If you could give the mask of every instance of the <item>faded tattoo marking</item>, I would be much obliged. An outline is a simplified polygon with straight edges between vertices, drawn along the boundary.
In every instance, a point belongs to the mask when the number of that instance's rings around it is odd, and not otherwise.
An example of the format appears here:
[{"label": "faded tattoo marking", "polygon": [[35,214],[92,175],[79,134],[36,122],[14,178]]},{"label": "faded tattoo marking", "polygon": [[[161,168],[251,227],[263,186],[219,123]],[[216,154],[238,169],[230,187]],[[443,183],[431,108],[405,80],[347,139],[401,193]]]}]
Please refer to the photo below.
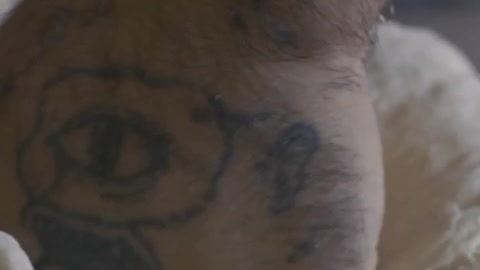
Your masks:
[{"label": "faded tattoo marking", "polygon": [[54,45],[62,41],[67,37],[68,31],[71,27],[74,21],[79,20],[82,27],[86,27],[90,26],[99,18],[104,17],[107,10],[107,7],[111,0],[95,0],[93,7],[79,10],[71,9],[60,6],[50,6],[51,11],[46,23],[47,27],[46,31],[38,43],[42,45],[37,48],[36,53],[26,61],[25,65],[13,74],[12,79],[14,81],[18,78],[28,73],[40,60],[44,56],[49,52],[51,52],[53,45]]},{"label": "faded tattoo marking", "polygon": [[140,269],[158,270],[162,269],[161,264],[154,258],[156,258],[147,247],[141,243],[142,238],[138,239],[131,236],[137,233],[131,233],[127,230],[123,231],[119,230],[115,231],[111,230],[98,230],[98,228],[88,228],[89,224],[77,224],[73,222],[65,221],[61,218],[38,214],[32,215],[32,225],[34,233],[38,237],[44,253],[40,260],[35,265],[37,269],[44,269],[50,267],[59,267],[60,269],[79,270],[83,270],[88,269],[92,270],[121,269],[127,270]]},{"label": "faded tattoo marking", "polygon": [[[285,18],[281,18],[273,13],[268,0],[251,0],[251,11],[253,11],[253,21],[249,22],[253,23],[256,27],[249,27],[249,23],[245,20],[244,16],[239,11],[235,11],[231,17],[230,21],[230,25],[234,30],[239,31],[244,38],[250,39],[252,33],[249,33],[248,29],[258,29],[265,38],[273,43],[277,49],[285,53],[290,54],[295,53],[300,47],[300,35]],[[259,49],[254,47],[256,44],[248,44],[254,49],[258,51]]]},{"label": "faded tattoo marking", "polygon": [[[238,129],[269,117],[268,113],[248,113],[236,112],[228,109],[223,97],[184,79],[157,77],[139,67],[115,67],[85,68],[62,68],[58,75],[45,83],[41,90],[41,95],[36,110],[36,117],[32,130],[17,147],[17,174],[21,186],[27,196],[27,204],[22,211],[24,224],[32,228],[44,252],[38,260],[37,266],[39,270],[47,270],[52,267],[64,270],[162,269],[157,257],[141,233],[143,229],[149,228],[158,230],[184,224],[201,215],[216,198],[220,181],[228,167],[233,156],[235,134]],[[46,111],[51,91],[63,83],[75,78],[105,81],[120,81],[133,80],[145,86],[148,91],[163,91],[167,94],[171,91],[183,91],[188,95],[197,96],[204,99],[208,108],[192,108],[191,118],[186,121],[198,122],[214,130],[221,138],[219,155],[213,163],[212,172],[206,182],[207,188],[206,192],[199,202],[160,216],[156,215],[136,216],[125,219],[110,218],[105,216],[70,208],[66,205],[58,203],[51,195],[56,191],[61,191],[64,186],[79,181],[91,183],[101,195],[102,200],[107,200],[113,204],[126,198],[140,195],[148,190],[150,186],[168,176],[172,155],[170,147],[175,141],[174,135],[162,129],[160,123],[151,120],[138,113],[123,109],[97,104],[92,107],[74,113],[54,129],[46,123]],[[53,179],[49,179],[49,186],[39,191],[31,183],[25,171],[26,158],[33,150],[33,144],[44,144],[51,153],[55,165]],[[148,159],[141,170],[128,173],[118,174],[116,169],[125,139],[133,134],[141,139]],[[67,136],[80,130],[87,130],[87,156],[81,159],[70,154],[67,150]],[[148,198],[142,198],[139,203],[148,203]],[[76,177],[66,178],[72,175]]]},{"label": "faded tattoo marking", "polygon": [[333,226],[324,227],[317,225],[315,225],[310,228],[308,236],[306,239],[302,240],[295,244],[287,258],[287,263],[293,264],[297,263],[316,252],[319,249],[320,245],[318,242],[320,237],[320,234],[325,232],[329,233],[336,228]]},{"label": "faded tattoo marking", "polygon": [[270,207],[271,212],[275,214],[280,214],[293,208],[299,192],[304,188],[306,179],[308,175],[307,171],[318,148],[318,134],[314,127],[304,123],[296,123],[282,130],[269,150],[267,158],[264,162],[257,164],[257,168],[264,178],[271,179],[273,187],[273,192],[272,201]]}]

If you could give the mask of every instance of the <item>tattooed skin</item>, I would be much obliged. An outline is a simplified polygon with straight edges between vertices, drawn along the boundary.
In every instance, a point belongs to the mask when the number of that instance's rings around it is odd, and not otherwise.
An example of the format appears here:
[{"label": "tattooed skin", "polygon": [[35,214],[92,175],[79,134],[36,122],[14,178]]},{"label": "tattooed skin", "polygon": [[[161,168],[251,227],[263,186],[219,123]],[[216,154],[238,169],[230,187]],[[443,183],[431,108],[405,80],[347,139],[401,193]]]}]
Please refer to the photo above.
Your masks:
[{"label": "tattooed skin", "polygon": [[[173,78],[158,78],[139,68],[66,68],[45,84],[36,108],[37,118],[31,132],[18,147],[17,173],[28,199],[28,204],[24,211],[26,220],[30,223],[45,252],[36,267],[40,269],[52,266],[70,269],[159,269],[159,263],[148,255],[149,251],[136,236],[141,228],[149,227],[161,229],[186,222],[202,213],[217,194],[220,180],[229,165],[234,148],[234,137],[236,130],[260,116],[235,113],[227,111],[220,96],[216,96],[189,82]],[[110,96],[115,91],[118,95],[129,92],[132,88],[140,92],[163,91],[161,103],[167,108],[176,104],[180,106],[193,102],[198,106],[192,111],[186,111],[181,115],[159,115],[159,112],[139,112],[142,108],[128,109],[102,105],[102,95]],[[195,130],[198,137],[208,136],[217,138],[216,145],[208,145],[208,150],[217,155],[211,160],[206,160],[203,164],[211,167],[198,172],[195,167],[189,169],[182,166],[192,158],[185,155],[190,148],[188,141],[182,141],[175,131],[180,125]],[[63,108],[60,116],[58,112],[63,95],[75,95],[92,98],[77,104],[77,108]],[[80,190],[86,191],[89,200],[96,202],[94,210],[84,206],[74,195]],[[69,89],[69,85],[81,85],[82,80],[96,80],[99,87]],[[112,213],[107,210],[113,205],[129,208],[128,212]],[[51,164],[39,160],[41,151],[46,151],[52,159]],[[164,117],[175,117],[177,122],[172,127],[172,121],[158,121]],[[98,232],[84,231],[76,223],[83,224]],[[120,80],[128,83],[129,87],[120,88],[115,84]],[[172,195],[181,198],[181,203],[171,203]],[[182,195],[181,189],[185,187],[195,189]],[[69,254],[76,254],[77,259],[63,259]],[[198,111],[203,113],[203,119],[198,119]],[[158,205],[149,211],[147,205]],[[83,265],[87,262],[96,262],[95,265]]]},{"label": "tattooed skin", "polygon": [[297,123],[288,127],[280,133],[271,147],[268,153],[268,157],[267,161],[260,163],[258,166],[264,176],[273,178],[273,188],[274,192],[271,207],[271,211],[275,214],[280,214],[294,207],[296,198],[298,194],[304,187],[307,176],[306,171],[311,162],[314,155],[318,149],[318,136],[315,129],[309,125],[302,123]]},{"label": "tattooed skin", "polygon": [[[236,11],[231,15],[230,24],[231,28],[239,35],[241,39],[246,41],[249,47],[259,52],[271,51],[278,51],[281,55],[301,57],[307,43],[305,40],[300,41],[300,30],[295,18],[286,18],[274,13],[274,3],[269,0],[253,0],[251,1],[245,1],[250,4],[244,8],[239,8],[243,11]],[[271,44],[272,46],[265,47],[264,44]],[[259,48],[258,44],[263,44]]]},{"label": "tattooed skin", "polygon": [[69,32],[70,28],[74,24],[78,24],[84,27],[92,26],[95,21],[96,20],[103,17],[108,5],[111,4],[110,0],[96,0],[92,6],[85,8],[68,8],[58,5],[48,6],[49,13],[45,19],[47,29],[43,34],[40,41],[36,41],[41,45],[30,52],[26,54],[28,58],[18,67],[13,67],[13,71],[9,71],[9,76],[5,78],[0,79],[0,101],[8,95],[15,86],[15,82],[24,75],[28,74],[35,65],[38,64],[39,60],[47,54],[51,53],[52,47],[65,39]]},{"label": "tattooed skin", "polygon": [[[258,121],[264,121],[271,117],[269,113],[241,113],[228,111],[221,97],[187,81],[174,78],[159,78],[139,68],[63,68],[58,75],[45,83],[36,107],[37,118],[29,134],[18,146],[17,173],[28,201],[23,213],[25,224],[31,227],[44,251],[36,265],[37,269],[49,269],[53,267],[69,270],[94,269],[162,269],[161,263],[141,232],[146,228],[161,230],[187,222],[203,213],[217,196],[221,179],[228,167],[235,149],[234,141],[237,130]],[[266,160],[257,165],[263,178],[270,179],[273,191],[269,210],[276,216],[294,208],[296,198],[305,186],[310,164],[319,147],[318,134],[314,128],[304,123],[294,123],[280,132],[268,151]],[[128,109],[110,105],[102,105],[102,95],[111,96],[114,91],[118,96],[132,88],[140,92],[163,91],[162,102],[169,105],[196,104],[193,110],[177,114],[175,125],[163,118],[172,116],[165,112],[142,111],[141,107]],[[209,143],[207,150],[217,154],[203,164],[214,167],[198,171],[184,166],[192,163],[186,155],[191,146],[177,134],[176,125],[189,126],[199,136],[216,137],[216,146]],[[313,241],[299,244],[285,260],[291,264],[312,250]],[[61,107],[64,95],[76,95],[83,97],[74,108]],[[97,81],[94,88],[68,87],[82,85],[82,80]],[[79,190],[95,204],[93,208],[75,195]],[[113,205],[130,211],[112,212],[108,210]],[[186,187],[194,187],[195,192],[189,191],[182,195],[181,190]],[[171,194],[182,199],[173,204]],[[121,87],[116,84],[120,81],[130,87]],[[44,159],[46,151],[51,160]]]},{"label": "tattooed skin", "polygon": [[[324,130],[323,106],[328,107],[326,116],[336,102],[325,101],[336,96],[323,89],[342,83],[329,80],[331,73],[325,68],[319,77],[316,63],[312,70],[304,70],[300,62],[290,61],[284,66],[281,60],[304,59],[316,51],[318,36],[312,35],[314,27],[304,29],[317,15],[308,2],[259,0],[224,2],[206,0],[194,5],[188,1],[146,1],[139,4],[129,0],[41,1],[25,0],[0,31],[0,122],[7,127],[0,135],[6,146],[0,148],[0,169],[7,170],[5,194],[14,188],[22,200],[3,199],[15,202],[14,214],[0,208],[0,218],[15,219],[15,223],[2,222],[0,230],[18,229],[38,270],[75,270],[292,269],[312,269],[336,255],[335,266],[339,268],[360,260],[359,245],[352,246],[351,234],[357,223],[350,215],[337,214],[343,208],[354,212],[356,199],[349,175],[336,155],[345,156],[332,138],[337,131]],[[339,98],[338,104],[350,104]]]}]

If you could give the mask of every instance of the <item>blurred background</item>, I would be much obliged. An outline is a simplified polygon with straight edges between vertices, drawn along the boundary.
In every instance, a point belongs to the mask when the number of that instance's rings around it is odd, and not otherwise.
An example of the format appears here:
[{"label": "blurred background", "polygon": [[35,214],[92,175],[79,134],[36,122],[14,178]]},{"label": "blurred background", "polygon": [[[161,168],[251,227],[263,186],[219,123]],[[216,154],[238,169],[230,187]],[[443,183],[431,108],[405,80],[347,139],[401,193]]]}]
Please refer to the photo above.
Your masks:
[{"label": "blurred background", "polygon": [[[430,27],[437,31],[454,43],[464,51],[476,65],[480,70],[480,0],[393,0],[394,13],[387,16],[394,20],[411,25]],[[391,13],[389,8],[386,14]]]}]

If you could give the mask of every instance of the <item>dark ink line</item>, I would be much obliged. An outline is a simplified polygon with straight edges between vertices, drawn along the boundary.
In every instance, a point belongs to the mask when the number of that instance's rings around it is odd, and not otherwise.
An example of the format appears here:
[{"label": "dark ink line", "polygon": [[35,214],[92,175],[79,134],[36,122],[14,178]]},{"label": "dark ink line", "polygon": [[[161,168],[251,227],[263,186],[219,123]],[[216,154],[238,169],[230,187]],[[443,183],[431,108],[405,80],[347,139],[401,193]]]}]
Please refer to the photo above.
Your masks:
[{"label": "dark ink line", "polygon": [[160,270],[164,269],[158,257],[153,250],[155,250],[154,249],[151,244],[146,238],[142,232],[137,228],[131,228],[130,231],[131,235],[136,238],[138,242],[142,244],[148,252],[152,261],[154,265],[156,265],[155,269]]},{"label": "dark ink line", "polygon": [[[106,7],[110,0],[96,0],[94,7],[89,9],[79,10],[70,9],[59,6],[51,6],[53,13],[50,18],[50,28],[40,43],[43,43],[39,51],[29,59],[28,59],[26,64],[13,74],[13,82],[17,78],[28,73],[40,60],[40,59],[50,51],[51,45],[59,42],[65,39],[68,28],[75,16],[81,15],[85,15],[89,18],[85,24],[85,26],[91,25],[99,15],[104,12]],[[0,100],[2,96],[2,91],[0,91]]]},{"label": "dark ink line", "polygon": [[216,121],[219,127],[219,128],[223,130],[225,135],[223,139],[223,142],[227,149],[228,149],[220,159],[217,166],[212,178],[212,190],[208,193],[206,198],[207,202],[215,200],[218,192],[218,182],[221,175],[223,175],[226,169],[227,165],[231,160],[233,155],[233,139],[235,131],[238,126],[229,124],[229,120],[230,116],[226,111],[225,106],[222,99],[220,95],[209,96],[209,102],[212,107],[215,111],[217,117]]},{"label": "dark ink line", "polygon": [[[255,25],[255,29],[259,29],[265,37],[273,43],[278,50],[289,55],[296,54],[300,47],[300,35],[285,18],[281,18],[273,13],[270,4],[267,0],[251,0],[251,8],[257,19]],[[269,55],[268,49],[265,49],[265,52],[255,46],[249,36],[249,25],[240,12],[235,11],[230,19],[230,27],[240,33],[247,42],[248,47],[262,55]],[[297,57],[303,57],[300,55],[294,55]]]},{"label": "dark ink line", "polygon": [[338,230],[339,226],[329,225],[324,226],[314,225],[310,230],[307,238],[297,243],[293,248],[287,258],[287,263],[292,264],[297,263],[312,255],[316,252],[321,248],[321,244],[319,242],[320,238],[322,234],[328,235],[332,233],[333,231]]},{"label": "dark ink line", "polygon": [[[220,157],[210,178],[210,189],[207,193],[203,205],[194,205],[177,213],[172,213],[163,217],[148,217],[127,221],[100,219],[92,215],[65,210],[60,206],[48,200],[41,202],[46,206],[67,217],[85,220],[108,227],[117,228],[128,226],[145,226],[162,228],[183,223],[201,214],[206,208],[206,204],[214,200],[218,191],[219,182],[232,158],[234,145],[233,141],[235,132],[240,127],[245,126],[252,120],[261,120],[268,117],[268,113],[253,114],[247,117],[240,114],[228,112],[221,100],[222,99],[212,100],[212,95],[206,94],[216,119],[216,125],[223,135],[223,153]],[[22,165],[25,161],[26,152],[43,125],[44,106],[48,89],[64,81],[78,77],[91,77],[108,80],[112,79],[119,80],[133,79],[138,80],[154,90],[169,88],[184,89],[199,94],[206,92],[203,87],[199,87],[190,82],[174,78],[159,78],[151,75],[139,67],[102,67],[100,68],[65,68],[61,69],[58,76],[46,82],[43,88],[43,94],[37,109],[37,117],[32,131],[23,142],[19,144],[17,160],[17,171],[23,189],[28,195],[29,201],[36,201],[37,206],[40,202],[33,195],[31,188],[27,184],[22,169]],[[113,117],[93,109],[91,115],[86,114],[75,120],[73,119],[58,131],[51,134],[48,141],[58,160],[57,165],[60,160],[67,161],[63,166],[69,167],[77,172],[81,172],[79,165],[63,153],[61,140],[59,135],[69,132],[75,128],[85,125],[94,118],[104,119],[103,124],[112,122]],[[111,150],[112,146],[108,142],[103,144],[107,148],[93,154],[99,161],[101,156],[110,165],[98,176],[111,174],[113,159],[110,155],[115,155]],[[110,135],[101,135],[97,142],[90,146],[98,145]],[[129,179],[117,179],[113,182],[131,181]],[[145,134],[141,128],[133,128],[137,132]],[[136,179],[140,175],[135,175],[131,180]],[[114,129],[118,132],[118,122]],[[115,194],[105,194],[105,196],[115,196]],[[157,146],[164,149],[165,145]]]},{"label": "dark ink line", "polygon": [[101,225],[104,229],[119,229],[127,227],[140,227],[144,228],[149,227],[159,229],[180,225],[202,214],[206,209],[207,205],[194,205],[182,211],[166,215],[164,218],[145,218],[134,220],[120,221],[116,221],[95,215],[87,214],[76,211],[67,211],[57,204],[46,200],[42,200],[38,199],[33,201],[25,208],[25,215],[26,215],[36,209],[47,209],[51,212],[59,215],[69,220],[81,220],[88,223]]},{"label": "dark ink line", "polygon": [[91,157],[90,164],[88,164],[89,170],[101,177],[110,177],[115,174],[116,165],[120,156],[121,146],[125,136],[122,124],[120,120],[113,117],[108,117],[93,124],[91,139],[89,150]]},{"label": "dark ink line", "polygon": [[257,169],[263,177],[272,180],[273,188],[273,194],[270,208],[272,213],[276,214],[280,214],[294,207],[299,192],[304,188],[307,175],[307,169],[310,166],[314,156],[318,149],[318,134],[314,127],[304,123],[296,123],[282,130],[270,148],[268,154],[268,158],[264,161],[257,164]]},{"label": "dark ink line", "polygon": [[83,224],[75,224],[70,221],[63,221],[61,218],[40,212],[32,214],[32,223],[33,229],[43,249],[44,253],[40,261],[42,266],[47,266],[60,267],[61,269],[76,270],[90,269],[95,270],[115,270],[146,269],[155,270],[160,269],[156,259],[152,259],[151,254],[153,254],[143,243],[139,242],[126,231],[104,231],[102,227],[96,228],[89,225],[85,229]]},{"label": "dark ink line", "polygon": [[[37,135],[40,131],[43,123],[43,116],[44,112],[45,100],[41,98],[37,107],[35,116],[34,125],[32,130],[26,138],[18,145],[17,150],[16,171],[19,179],[20,185],[25,193],[29,201],[34,200],[33,191],[26,181],[25,177],[23,173],[23,169],[22,165],[24,164],[27,152],[29,149],[29,147],[33,142]],[[46,92],[42,89],[42,93]]]},{"label": "dark ink line", "polygon": [[[220,95],[214,95],[205,88],[179,78],[167,78],[157,77],[138,67],[127,67],[71,68],[67,67],[59,70],[58,75],[45,82],[40,92],[33,126],[30,132],[17,146],[17,160],[16,169],[21,187],[27,196],[27,203],[21,213],[22,222],[33,229],[43,253],[37,265],[39,270],[57,269],[70,270],[129,270],[134,269],[157,270],[163,269],[160,258],[141,231],[149,228],[158,230],[182,225],[201,215],[216,198],[221,180],[233,158],[235,134],[239,128],[246,127],[269,118],[270,114],[266,112],[249,114],[229,111]],[[54,87],[69,79],[92,78],[103,80],[113,80],[119,83],[128,80],[138,81],[151,90],[160,91],[187,91],[192,94],[205,98],[208,109],[193,110],[192,118],[188,120],[205,125],[210,125],[218,131],[221,137],[221,150],[213,166],[211,174],[207,180],[208,189],[200,201],[180,210],[161,215],[150,215],[126,219],[101,216],[67,208],[50,197],[53,191],[61,190],[70,181],[86,181],[98,187],[103,199],[120,200],[137,196],[137,198],[169,170],[170,143],[174,138],[160,128],[159,124],[144,118],[140,114],[118,108],[97,106],[78,112],[52,130],[43,130],[46,119],[46,106]],[[29,153],[34,143],[42,143],[51,151],[56,167],[53,182],[39,192],[30,186],[24,168]],[[142,170],[132,173],[119,175],[117,166],[122,154],[122,146],[131,133],[141,139],[146,149],[147,164]],[[78,157],[67,151],[68,135],[80,130],[88,130],[87,157]],[[66,179],[71,175],[77,176],[72,179]]]}]

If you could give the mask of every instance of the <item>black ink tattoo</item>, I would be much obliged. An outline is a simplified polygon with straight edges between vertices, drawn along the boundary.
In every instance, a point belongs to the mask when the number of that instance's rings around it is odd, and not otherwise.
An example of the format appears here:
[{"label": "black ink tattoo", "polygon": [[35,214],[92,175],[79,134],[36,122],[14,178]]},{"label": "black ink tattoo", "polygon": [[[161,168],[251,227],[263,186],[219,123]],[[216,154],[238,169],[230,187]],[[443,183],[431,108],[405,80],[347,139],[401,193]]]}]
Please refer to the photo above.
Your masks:
[{"label": "black ink tattoo", "polygon": [[331,233],[335,228],[334,226],[322,227],[318,225],[314,225],[309,231],[307,238],[295,244],[293,248],[287,258],[287,263],[293,264],[298,262],[314,253],[319,249],[320,245],[319,241],[320,235],[323,232]]},{"label": "black ink tattoo", "polygon": [[304,188],[308,167],[318,149],[318,136],[315,128],[307,124],[301,123],[297,123],[288,127],[279,134],[276,140],[270,148],[266,161],[258,164],[257,167],[264,178],[272,178],[273,193],[270,210],[275,214],[280,214],[294,207],[296,198],[299,192]]},{"label": "black ink tattoo", "polygon": [[[289,54],[294,54],[300,49],[300,37],[298,31],[295,30],[291,23],[286,20],[286,18],[281,18],[272,12],[270,6],[269,1],[265,0],[251,0],[251,11],[253,11],[253,15],[248,18],[251,18],[250,23],[254,23],[255,27],[249,27],[249,25],[242,14],[237,11],[234,12],[230,20],[230,26],[248,40],[251,38],[251,33],[247,30],[252,29],[257,29],[257,31],[261,31],[261,35],[265,36],[265,38],[273,43],[276,48],[282,52]],[[254,50],[259,51],[259,49],[255,48],[255,44],[249,44]]]},{"label": "black ink tattoo", "polygon": [[[47,136],[46,143],[51,149],[58,164],[62,164],[64,171],[73,171],[93,181],[97,181],[98,186],[109,187],[102,195],[111,197],[128,196],[139,191],[145,191],[153,185],[156,179],[153,175],[163,173],[168,169],[168,160],[170,140],[169,135],[163,133],[157,129],[157,125],[132,112],[120,114],[100,109],[93,108],[82,112],[70,119],[59,129]],[[116,174],[119,159],[122,154],[123,140],[129,133],[135,135],[144,141],[145,149],[147,156],[145,167],[125,175]],[[63,138],[84,128],[91,129],[90,139],[88,147],[90,160],[85,164],[69,155],[65,149],[65,142]]]},{"label": "black ink tattoo", "polygon": [[[36,110],[36,118],[30,133],[17,147],[17,173],[20,184],[27,196],[28,202],[23,212],[24,223],[32,228],[44,252],[37,265],[39,270],[58,267],[63,270],[106,269],[161,269],[160,265],[141,232],[144,228],[161,229],[184,224],[199,216],[217,196],[220,182],[233,157],[235,133],[240,127],[248,127],[252,122],[261,121],[269,117],[269,113],[241,113],[230,110],[221,96],[183,79],[157,77],[138,67],[63,68],[58,75],[44,84]],[[168,196],[168,182],[175,169],[185,171],[178,163],[184,141],[179,141],[175,133],[156,121],[151,120],[140,112],[98,103],[88,105],[61,117],[52,115],[53,99],[67,91],[77,91],[88,93],[92,89],[69,90],[66,85],[74,80],[85,80],[102,83],[128,82],[137,85],[134,92],[153,91],[162,93],[162,99],[176,96],[180,100],[198,100],[200,107],[184,108],[185,104],[167,104],[181,110],[187,110],[187,118],[175,118],[176,122],[206,130],[220,140],[212,151],[212,159],[208,163],[210,174],[202,177],[192,173],[192,183],[205,186],[201,191],[183,204],[174,208],[168,204],[161,203],[164,194]],[[142,166],[126,171],[119,168],[120,158],[131,155],[126,149],[127,140],[134,136],[141,144]],[[100,205],[98,210],[84,209],[71,205],[68,194],[74,194],[79,187],[87,191],[88,200],[96,200]],[[41,157],[52,158],[53,168],[50,174],[35,173],[38,168],[30,159],[40,148],[47,150]],[[130,207],[137,207],[139,213],[131,210],[111,215],[108,210],[114,205],[121,210],[124,202]],[[82,156],[71,149],[83,141],[85,152]],[[94,89],[95,93],[118,90],[108,89]],[[153,190],[157,193],[152,196],[147,195]],[[133,197],[138,198],[135,202],[128,201]]]},{"label": "black ink tattoo", "polygon": [[75,24],[85,28],[92,25],[98,18],[105,18],[107,13],[109,4],[111,0],[95,0],[94,5],[91,7],[83,9],[71,9],[60,6],[50,6],[48,10],[50,13],[47,18],[46,25],[46,29],[38,43],[38,47],[35,48],[34,52],[18,70],[13,73],[12,80],[14,81],[19,78],[28,74],[37,63],[58,44],[66,38],[70,29]]},{"label": "black ink tattoo", "polygon": [[258,14],[264,26],[264,28],[269,39],[273,41],[273,42],[279,50],[287,52],[297,50],[299,47],[299,36],[297,32],[292,29],[291,23],[286,22],[285,18],[281,18],[271,13],[267,7],[266,0],[256,0],[254,5],[254,9]]},{"label": "black ink tattoo", "polygon": [[34,232],[42,246],[44,254],[35,264],[35,269],[44,269],[51,267],[63,269],[80,270],[90,269],[93,270],[131,270],[135,269],[158,270],[162,269],[161,263],[156,260],[156,256],[141,242],[143,238],[135,238],[136,233],[125,230],[102,230],[97,227],[93,227],[89,224],[76,223],[71,221],[66,221],[61,218],[45,214],[33,213],[31,223]]}]

